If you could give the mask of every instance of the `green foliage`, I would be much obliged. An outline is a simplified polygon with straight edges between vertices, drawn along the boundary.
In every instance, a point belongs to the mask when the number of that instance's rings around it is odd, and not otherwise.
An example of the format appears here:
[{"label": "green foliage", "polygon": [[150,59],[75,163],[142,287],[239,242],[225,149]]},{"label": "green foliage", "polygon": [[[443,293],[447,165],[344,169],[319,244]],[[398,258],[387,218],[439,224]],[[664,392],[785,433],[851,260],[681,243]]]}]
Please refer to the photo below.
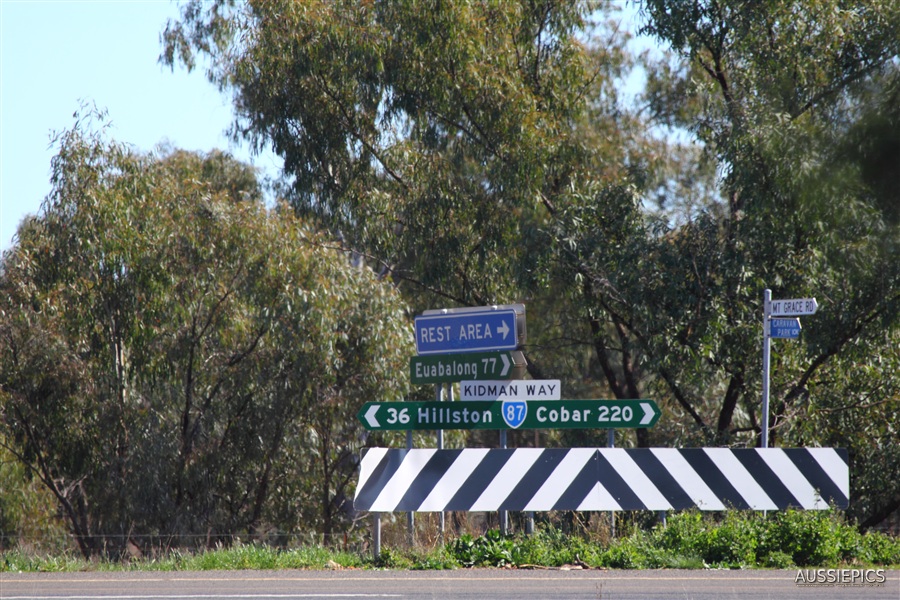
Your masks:
[{"label": "green foliage", "polygon": [[513,553],[514,563],[518,565],[537,565],[558,566],[584,563],[593,564],[597,562],[599,547],[580,536],[567,535],[559,529],[549,527],[540,529],[530,536],[518,537]]},{"label": "green foliage", "polygon": [[[687,372],[672,369],[674,377],[696,381],[703,362],[722,363],[730,377],[718,382],[727,394],[717,429],[732,419],[741,431],[757,428],[751,398],[728,400],[729,391],[758,391],[753,359],[758,331],[758,297],[764,287],[772,288],[775,298],[813,296],[830,298],[815,317],[805,320],[804,340],[777,348],[772,381],[777,436],[802,444],[848,446],[862,455],[883,444],[880,428],[851,441],[839,431],[865,432],[857,423],[845,430],[834,421],[873,418],[878,422],[896,411],[897,394],[890,378],[878,373],[880,363],[897,370],[897,230],[890,192],[876,173],[896,156],[896,99],[900,25],[896,1],[847,6],[839,2],[647,2],[642,3],[646,31],[674,49],[678,67],[652,75],[651,106],[669,122],[689,129],[721,165],[723,205],[716,215],[706,253],[678,251],[680,259],[713,257],[712,263],[699,262],[698,278],[689,276],[702,320],[684,324],[702,334],[701,345],[676,343],[666,355],[687,366]],[[853,510],[870,525],[897,508],[895,478],[888,477],[875,484],[875,470],[897,471],[893,455],[874,460],[862,456],[853,466],[865,474],[866,489],[854,488]],[[683,350],[700,351],[701,362],[691,362]],[[879,397],[878,417],[868,412]],[[856,353],[859,347],[867,347],[867,357]],[[866,370],[869,378],[852,374]]]},{"label": "green foliage", "polygon": [[736,511],[726,513],[725,519],[710,533],[705,552],[700,554],[707,563],[720,565],[737,566],[754,563],[756,559],[760,524],[756,520],[752,520],[739,516]]},{"label": "green foliage", "polygon": [[500,567],[514,564],[512,554],[515,544],[511,536],[505,536],[498,530],[490,530],[484,535],[474,538],[469,534],[463,534],[451,543],[448,552],[463,566],[469,567],[478,566],[493,566]]},{"label": "green foliage", "polygon": [[330,550],[320,546],[313,546],[294,549],[279,549],[264,545],[254,544],[244,544],[237,542],[230,547],[207,550],[197,554],[182,557],[174,563],[177,570],[239,570],[246,569],[261,570],[284,569],[320,569],[340,567],[345,568],[353,568],[362,566],[363,562],[359,555],[344,551]]},{"label": "green foliage", "polygon": [[39,550],[60,555],[65,549],[66,530],[65,525],[56,513],[54,498],[41,483],[27,472],[24,466],[7,447],[0,439],[0,552],[16,548],[30,548],[32,552]]},{"label": "green foliage", "polygon": [[384,548],[374,562],[377,567],[386,568],[409,568],[412,563],[405,554],[389,548]]},{"label": "green foliage", "polygon": [[601,555],[601,564],[610,568],[621,569],[632,569],[643,568],[644,562],[644,555],[642,551],[633,545],[620,544],[616,544],[611,546],[608,550]]},{"label": "green foliage", "polygon": [[362,403],[373,398],[400,399],[406,391],[405,364],[411,341],[402,301],[393,289],[367,270],[353,267],[348,257],[285,210],[262,207],[253,171],[220,153],[143,155],[109,141],[80,120],[72,130],[62,133],[53,166],[53,190],[40,215],[20,229],[18,244],[4,255],[0,283],[0,333],[5,349],[0,360],[0,440],[55,497],[85,555],[122,552],[130,538],[185,543],[313,527],[327,535],[353,525],[346,509],[364,433],[354,417]]},{"label": "green foliage", "polygon": [[456,557],[442,546],[432,550],[411,549],[404,551],[388,548],[384,548],[378,558],[374,560],[365,560],[366,564],[374,568],[420,570],[441,570],[456,569],[461,566]]},{"label": "green foliage", "polygon": [[[564,184],[578,163],[566,159],[582,153],[570,127],[586,100],[563,92],[573,85],[606,81],[620,51],[621,39],[609,46],[606,63],[591,64],[573,35],[585,24],[577,6],[560,3],[539,6],[525,2],[494,4],[408,1],[387,4],[270,2],[233,8],[223,3],[186,5],[184,21],[168,25],[163,60],[172,65],[177,58],[192,66],[194,52],[213,55],[209,78],[234,90],[240,99],[236,128],[257,144],[270,143],[286,158],[285,169],[291,180],[292,202],[301,213],[315,215],[322,227],[339,232],[356,248],[391,268],[398,281],[411,280],[436,293],[464,303],[491,303],[513,294],[521,237],[543,213],[541,197]],[[431,252],[419,251],[427,238]]]},{"label": "green foliage", "polygon": [[417,552],[412,552],[412,564],[411,569],[420,570],[450,570],[459,568],[461,566],[455,556],[450,553],[445,546],[440,546],[431,551]]},{"label": "green foliage", "polygon": [[496,529],[476,538],[465,535],[447,544],[446,549],[463,566],[543,565],[547,566],[580,565],[624,569],[673,568],[788,568],[796,566],[835,566],[843,564],[895,565],[900,547],[900,540],[881,534],[870,533],[863,535],[836,514],[813,511],[789,511],[776,513],[767,519],[753,513],[734,511],[724,513],[720,519],[693,510],[668,516],[667,525],[658,525],[650,530],[637,530],[626,537],[613,540],[606,549],[577,535],[567,535],[555,529],[543,530],[532,536],[503,537]]},{"label": "green foliage", "polygon": [[[669,516],[666,526],[658,526],[648,533],[638,532],[610,548],[610,559],[614,561],[630,556],[636,565],[645,567],[652,564],[640,548],[663,549],[677,556],[694,557],[713,567],[735,567],[756,566],[770,568],[785,568],[793,566],[830,566],[851,563],[886,565],[894,564],[896,550],[900,545],[900,540],[881,534],[861,534],[838,513],[790,510],[770,514],[765,520],[752,513],[729,511],[719,520],[691,511]],[[621,544],[628,548],[616,548]]]},{"label": "green foliage", "polygon": [[0,572],[73,572],[86,570],[90,565],[84,558],[63,552],[43,555],[16,550],[4,552],[0,556]]},{"label": "green foliage", "polygon": [[[338,251],[311,252],[332,242],[307,228],[317,226],[394,281],[414,309],[528,300],[530,309],[528,351],[531,375],[559,378],[595,397],[655,397],[666,415],[654,430],[618,435],[621,445],[757,445],[759,437],[761,291],[769,287],[776,298],[818,296],[821,307],[797,342],[777,342],[772,368],[771,439],[779,445],[848,447],[854,476],[850,516],[869,528],[897,510],[900,475],[897,422],[900,357],[900,268],[894,170],[896,160],[900,13],[894,0],[857,6],[839,2],[644,1],[645,28],[673,51],[650,75],[647,119],[619,105],[614,84],[631,63],[624,42],[604,26],[606,4],[546,2],[195,2],[166,30],[163,62],[195,65],[195,53],[211,57],[209,78],[236,98],[236,133],[285,157],[285,196],[303,222],[259,208],[253,173],[221,155],[147,157],[74,131],[62,136],[53,172],[54,191],[44,216],[22,225],[17,252],[4,257],[0,365],[4,437],[56,496],[83,545],[98,544],[91,527],[125,538],[138,524],[153,534],[288,530],[313,522],[326,534],[342,522],[362,432],[345,417],[367,397],[402,398],[402,348],[410,346],[396,292],[349,268]],[[694,558],[735,565],[769,542],[743,522],[725,520],[723,532],[685,531],[692,552],[679,558],[667,549],[610,549],[622,563],[666,564]],[[770,562],[834,560],[841,545],[825,530],[789,550],[763,547]],[[551,434],[551,442],[596,444],[596,433]],[[656,139],[645,132],[680,126],[687,143]],[[504,540],[487,540],[477,550],[506,562]],[[75,510],[86,497],[93,520]]]},{"label": "green foliage", "polygon": [[776,552],[782,552],[790,556],[794,564],[801,566],[818,566],[835,564],[846,558],[844,548],[847,541],[846,526],[837,519],[826,514],[819,514],[815,511],[802,512],[796,511],[786,511],[775,514],[760,543],[760,555]]},{"label": "green foliage", "polygon": [[530,536],[502,536],[497,529],[477,537],[466,534],[433,550],[384,548],[378,558],[314,545],[290,549],[238,542],[197,553],[175,550],[147,559],[89,562],[66,555],[44,557],[13,551],[0,554],[0,571],[68,571],[98,569],[179,570],[236,569],[337,569],[346,568],[453,569],[461,567],[505,567],[509,568],[564,567],[634,569],[769,568],[788,569],[797,567],[854,565],[895,567],[900,565],[900,539],[877,533],[862,534],[834,513],[788,511],[764,518],[761,514],[735,511],[721,515],[704,515],[696,511],[668,515],[667,526],[659,525],[650,530],[639,530],[605,544],[553,528],[542,529]]},{"label": "green foliage", "polygon": [[759,521],[752,519],[748,519],[736,512],[727,512],[722,523],[712,524],[698,512],[686,512],[668,518],[666,527],[658,527],[656,539],[664,549],[696,557],[706,564],[733,567],[755,563],[757,553]]},{"label": "green foliage", "polygon": [[275,553],[272,549],[254,545],[237,545],[230,548],[204,552],[188,561],[192,570],[221,570],[262,569],[271,570],[276,566]]},{"label": "green foliage", "polygon": [[850,550],[852,554],[846,556],[847,560],[859,561],[864,564],[889,565],[900,565],[900,540],[880,533],[872,532],[867,532],[843,547]]},{"label": "green foliage", "polygon": [[[184,7],[181,20],[167,25],[162,62],[195,65],[196,54],[210,57],[209,78],[235,94],[239,132],[256,144],[270,143],[285,159],[291,204],[393,277],[413,308],[529,301],[528,358],[532,376],[557,378],[593,397],[654,397],[666,413],[658,427],[621,436],[629,444],[755,446],[759,439],[761,297],[767,287],[776,298],[817,296],[821,307],[798,342],[778,342],[772,366],[771,441],[848,447],[864,484],[853,488],[852,511],[869,527],[897,509],[897,477],[877,478],[900,468],[895,452],[877,452],[894,438],[900,318],[896,190],[884,165],[896,163],[899,24],[896,0],[849,7],[840,2],[643,1],[644,29],[671,52],[657,60],[632,57],[605,20],[615,15],[610,4],[512,2],[266,3],[235,5],[195,1]],[[645,113],[619,104],[615,84],[640,59],[649,71]],[[547,436],[563,444],[597,443],[592,431]],[[750,550],[722,548],[723,559]]]}]

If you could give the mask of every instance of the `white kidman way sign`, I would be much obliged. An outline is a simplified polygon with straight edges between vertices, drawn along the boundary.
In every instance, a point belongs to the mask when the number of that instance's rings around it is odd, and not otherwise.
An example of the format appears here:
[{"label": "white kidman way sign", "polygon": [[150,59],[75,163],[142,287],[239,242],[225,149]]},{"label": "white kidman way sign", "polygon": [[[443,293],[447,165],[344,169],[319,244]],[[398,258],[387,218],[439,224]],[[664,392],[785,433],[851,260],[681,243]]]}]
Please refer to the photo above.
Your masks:
[{"label": "white kidman way sign", "polygon": [[466,401],[485,400],[559,400],[561,396],[561,380],[509,380],[507,381],[460,381],[460,399]]}]

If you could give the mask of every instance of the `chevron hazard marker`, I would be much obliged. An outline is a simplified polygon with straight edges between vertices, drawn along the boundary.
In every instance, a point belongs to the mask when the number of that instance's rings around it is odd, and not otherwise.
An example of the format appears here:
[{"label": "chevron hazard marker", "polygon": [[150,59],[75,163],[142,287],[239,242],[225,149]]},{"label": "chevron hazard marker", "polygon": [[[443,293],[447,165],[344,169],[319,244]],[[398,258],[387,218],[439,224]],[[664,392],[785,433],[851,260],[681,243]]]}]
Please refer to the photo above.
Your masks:
[{"label": "chevron hazard marker", "polygon": [[509,510],[547,511],[552,510],[725,510],[730,509],[763,510],[847,508],[849,501],[849,470],[847,449],[824,448],[766,448],[744,449],[710,448],[672,449],[667,448],[477,449],[437,450],[372,448],[363,456],[354,508],[376,512],[474,510],[482,511]]}]

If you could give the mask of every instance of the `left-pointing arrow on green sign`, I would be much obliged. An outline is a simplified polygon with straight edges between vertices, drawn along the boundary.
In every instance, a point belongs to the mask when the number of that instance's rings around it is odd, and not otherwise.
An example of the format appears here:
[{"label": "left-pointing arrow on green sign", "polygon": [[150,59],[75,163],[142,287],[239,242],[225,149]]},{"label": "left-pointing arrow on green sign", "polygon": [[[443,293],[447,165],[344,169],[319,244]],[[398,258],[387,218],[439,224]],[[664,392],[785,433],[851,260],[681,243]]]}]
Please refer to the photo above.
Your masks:
[{"label": "left-pointing arrow on green sign", "polygon": [[376,417],[376,415],[381,405],[377,404],[369,404],[363,415],[363,419],[361,419],[368,429],[376,429],[380,427],[380,424]]}]

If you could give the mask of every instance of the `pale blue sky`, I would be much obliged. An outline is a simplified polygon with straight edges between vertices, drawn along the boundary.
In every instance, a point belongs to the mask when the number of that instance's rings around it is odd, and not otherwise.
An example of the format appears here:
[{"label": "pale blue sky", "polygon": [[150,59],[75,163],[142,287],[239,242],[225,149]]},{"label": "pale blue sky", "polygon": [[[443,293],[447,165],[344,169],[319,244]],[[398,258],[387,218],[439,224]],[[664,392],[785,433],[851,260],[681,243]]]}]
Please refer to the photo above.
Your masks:
[{"label": "pale blue sky", "polygon": [[269,174],[276,175],[281,163],[270,154],[252,159],[246,147],[230,146],[224,131],[232,120],[231,103],[197,70],[189,74],[181,67],[172,71],[156,63],[162,46],[158,40],[168,18],[178,16],[178,6],[169,0],[49,1],[0,0],[0,252],[10,247],[18,224],[27,213],[36,214],[50,189],[49,169],[54,150],[49,147],[51,132],[69,128],[82,99],[107,109],[112,123],[111,137],[146,151],[165,140],[182,149],[206,151],[216,148],[228,150],[243,160],[251,161]]}]

